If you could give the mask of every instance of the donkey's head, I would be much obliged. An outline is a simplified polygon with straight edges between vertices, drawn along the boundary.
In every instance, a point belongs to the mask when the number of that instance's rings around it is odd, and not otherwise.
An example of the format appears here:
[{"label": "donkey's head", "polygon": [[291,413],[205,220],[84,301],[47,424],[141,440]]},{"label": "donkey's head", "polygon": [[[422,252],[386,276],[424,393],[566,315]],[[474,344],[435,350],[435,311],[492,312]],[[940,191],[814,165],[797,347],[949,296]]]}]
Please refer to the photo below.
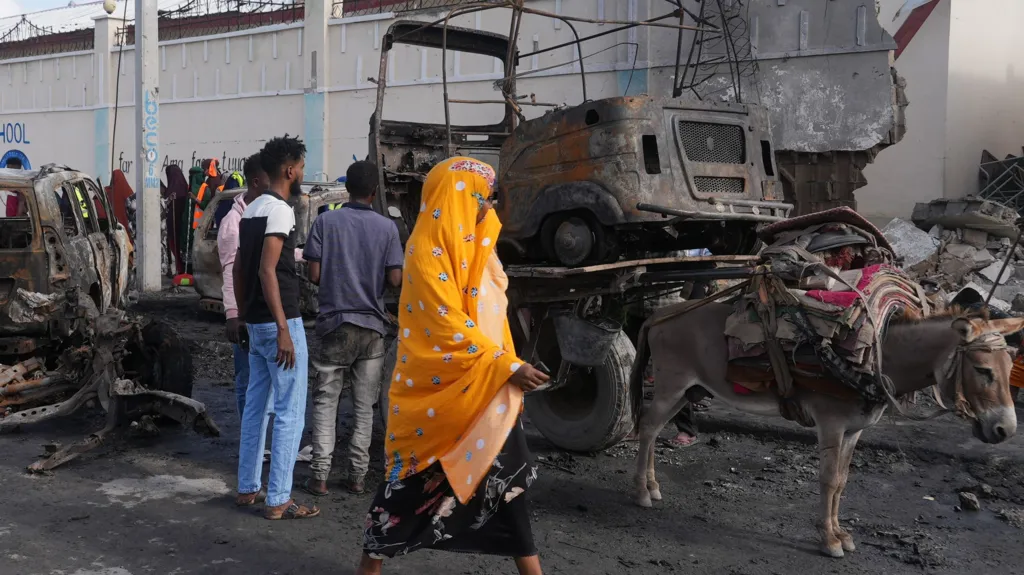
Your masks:
[{"label": "donkey's head", "polygon": [[960,340],[943,373],[939,384],[940,400],[947,405],[955,405],[958,411],[973,419],[974,436],[987,443],[999,443],[1013,436],[1018,426],[1009,384],[1013,352],[1007,345],[1003,336],[1020,331],[1024,326],[1024,319],[1006,319],[992,320],[960,318],[953,321],[952,328],[958,333]]}]

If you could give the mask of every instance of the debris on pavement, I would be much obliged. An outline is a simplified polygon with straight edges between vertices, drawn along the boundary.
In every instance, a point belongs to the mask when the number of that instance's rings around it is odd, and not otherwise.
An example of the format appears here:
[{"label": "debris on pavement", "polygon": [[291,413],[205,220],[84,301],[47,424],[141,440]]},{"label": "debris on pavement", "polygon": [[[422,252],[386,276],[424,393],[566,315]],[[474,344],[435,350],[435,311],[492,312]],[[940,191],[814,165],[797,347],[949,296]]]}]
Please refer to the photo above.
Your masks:
[{"label": "debris on pavement", "polygon": [[[903,261],[904,269],[919,281],[932,283],[948,294],[948,301],[965,290],[973,290],[982,300],[991,297],[990,305],[1004,312],[1024,312],[1024,246],[1015,245],[1018,215],[1014,209],[993,201],[973,196],[960,199],[938,199],[928,203],[920,203],[915,207],[911,222],[896,218],[887,225],[884,233]],[[1016,309],[1011,304],[1017,299]]]},{"label": "debris on pavement", "polygon": [[904,270],[911,274],[928,269],[934,266],[935,259],[939,250],[939,241],[927,232],[919,228],[912,223],[899,218],[894,218],[883,228],[882,233],[895,250],[895,255],[902,260]]},{"label": "debris on pavement", "polygon": [[999,511],[998,516],[1009,524],[1019,529],[1024,529],[1024,510],[1016,509],[1003,509]]},{"label": "debris on pavement", "polygon": [[968,196],[963,198],[955,199],[940,198],[927,203],[919,203],[915,205],[911,219],[916,226],[923,229],[929,229],[937,225],[946,230],[966,229],[980,231],[999,238],[1015,238],[1017,233],[1016,222],[1018,215],[1015,210],[999,203],[974,196]]},{"label": "debris on pavement", "polygon": [[79,442],[66,446],[46,445],[46,455],[28,468],[34,472],[48,471],[100,445],[117,427],[129,422],[139,422],[132,429],[156,431],[150,415],[162,415],[204,435],[217,436],[219,431],[203,404],[191,398],[193,376],[191,356],[187,346],[169,326],[155,321],[146,325],[126,319],[124,312],[113,307],[100,314],[94,306],[83,305],[76,287],[63,292],[40,294],[21,290],[8,308],[8,317],[15,322],[20,321],[11,315],[12,311],[26,322],[65,321],[71,325],[68,337],[48,339],[34,338],[31,346],[12,346],[17,350],[29,349],[28,353],[0,354],[0,432],[70,415],[86,405],[99,404],[107,413],[106,426]]},{"label": "debris on pavement", "polygon": [[958,494],[961,509],[968,511],[980,511],[980,502],[975,494],[963,491]]}]

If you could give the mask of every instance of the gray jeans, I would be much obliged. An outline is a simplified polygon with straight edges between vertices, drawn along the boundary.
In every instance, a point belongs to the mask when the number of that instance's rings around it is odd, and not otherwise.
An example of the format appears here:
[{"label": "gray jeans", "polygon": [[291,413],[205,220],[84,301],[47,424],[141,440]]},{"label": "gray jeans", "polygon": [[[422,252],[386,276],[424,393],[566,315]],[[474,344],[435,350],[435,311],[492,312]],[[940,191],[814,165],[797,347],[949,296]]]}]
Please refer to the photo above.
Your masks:
[{"label": "gray jeans", "polygon": [[345,387],[351,387],[354,410],[354,427],[349,446],[349,479],[353,481],[361,480],[368,470],[369,454],[373,428],[373,404],[377,402],[385,353],[384,337],[375,331],[345,323],[322,339],[320,352],[315,363],[319,375],[313,389],[312,440],[312,459],[310,467],[316,480],[327,480],[331,467],[336,441],[336,427],[340,397]]}]

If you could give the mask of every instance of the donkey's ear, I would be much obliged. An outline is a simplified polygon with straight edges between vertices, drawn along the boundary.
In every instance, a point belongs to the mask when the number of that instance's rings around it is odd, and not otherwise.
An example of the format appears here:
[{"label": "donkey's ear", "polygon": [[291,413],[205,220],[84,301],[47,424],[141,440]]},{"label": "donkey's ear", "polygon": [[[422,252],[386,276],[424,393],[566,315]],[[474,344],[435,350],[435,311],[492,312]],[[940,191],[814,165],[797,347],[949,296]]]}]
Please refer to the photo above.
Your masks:
[{"label": "donkey's ear", "polygon": [[963,318],[959,318],[952,321],[951,328],[959,334],[963,342],[970,342],[976,338],[984,332],[982,328],[983,322],[979,320]]},{"label": "donkey's ear", "polygon": [[1005,319],[991,320],[987,322],[987,327],[986,331],[991,332],[999,333],[1005,336],[1024,330],[1024,318],[1009,318]]}]

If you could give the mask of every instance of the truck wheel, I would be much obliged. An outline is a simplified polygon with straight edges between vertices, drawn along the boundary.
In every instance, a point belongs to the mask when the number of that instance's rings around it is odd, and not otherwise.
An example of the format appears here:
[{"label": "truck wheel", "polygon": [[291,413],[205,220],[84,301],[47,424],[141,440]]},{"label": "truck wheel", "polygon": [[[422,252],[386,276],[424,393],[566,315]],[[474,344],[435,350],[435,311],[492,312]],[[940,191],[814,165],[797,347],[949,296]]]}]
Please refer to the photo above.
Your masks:
[{"label": "truck wheel", "polygon": [[[574,367],[570,372],[570,381],[564,386],[551,392],[537,392],[526,396],[526,409],[530,420],[546,438],[559,448],[582,452],[595,452],[613,446],[625,437],[634,427],[630,404],[629,378],[635,354],[634,345],[625,333],[620,332],[614,341],[602,366],[595,368]],[[558,348],[552,331],[549,337],[543,338],[546,349],[539,349],[541,358],[554,371],[559,364]]]},{"label": "truck wheel", "polygon": [[193,369],[191,351],[187,344],[170,325],[157,321],[153,321],[143,327],[141,332],[144,349],[137,351],[136,359],[142,359],[143,363],[139,365],[140,383],[151,389],[175,393],[187,397],[192,397],[193,385]]}]

